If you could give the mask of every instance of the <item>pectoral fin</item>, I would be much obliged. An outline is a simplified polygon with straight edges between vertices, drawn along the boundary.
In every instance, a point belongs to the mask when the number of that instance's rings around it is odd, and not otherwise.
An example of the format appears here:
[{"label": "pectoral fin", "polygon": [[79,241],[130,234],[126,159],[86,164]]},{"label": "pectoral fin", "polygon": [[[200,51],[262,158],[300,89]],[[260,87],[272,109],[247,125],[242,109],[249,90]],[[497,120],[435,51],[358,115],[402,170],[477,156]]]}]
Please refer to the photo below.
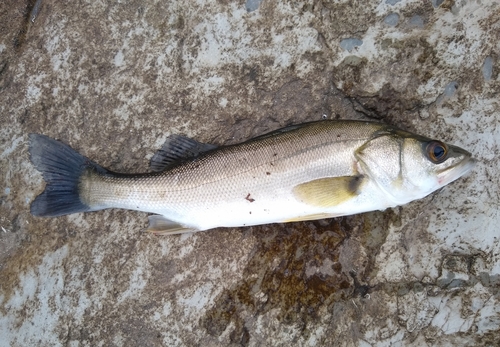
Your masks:
[{"label": "pectoral fin", "polygon": [[339,205],[353,198],[359,194],[359,189],[364,180],[364,176],[359,175],[357,176],[351,176],[331,177],[314,180],[300,184],[293,188],[293,192],[296,198],[306,204],[314,206],[327,208]]},{"label": "pectoral fin", "polygon": [[148,217],[149,225],[146,231],[159,235],[171,235],[192,232],[199,231],[194,229],[183,226],[180,224],[167,219],[160,215],[152,215]]}]

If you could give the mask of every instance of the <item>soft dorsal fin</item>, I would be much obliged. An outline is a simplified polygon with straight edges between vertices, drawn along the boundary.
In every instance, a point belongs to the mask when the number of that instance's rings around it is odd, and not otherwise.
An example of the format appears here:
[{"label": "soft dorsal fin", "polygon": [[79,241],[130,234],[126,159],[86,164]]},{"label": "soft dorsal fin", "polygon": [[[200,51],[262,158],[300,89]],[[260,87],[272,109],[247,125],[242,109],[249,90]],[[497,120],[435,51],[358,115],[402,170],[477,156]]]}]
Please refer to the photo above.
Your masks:
[{"label": "soft dorsal fin", "polygon": [[218,146],[202,143],[184,136],[174,134],[168,137],[160,150],[154,154],[150,162],[151,169],[156,172],[163,171],[173,165],[184,160],[196,157],[202,153],[215,149]]}]

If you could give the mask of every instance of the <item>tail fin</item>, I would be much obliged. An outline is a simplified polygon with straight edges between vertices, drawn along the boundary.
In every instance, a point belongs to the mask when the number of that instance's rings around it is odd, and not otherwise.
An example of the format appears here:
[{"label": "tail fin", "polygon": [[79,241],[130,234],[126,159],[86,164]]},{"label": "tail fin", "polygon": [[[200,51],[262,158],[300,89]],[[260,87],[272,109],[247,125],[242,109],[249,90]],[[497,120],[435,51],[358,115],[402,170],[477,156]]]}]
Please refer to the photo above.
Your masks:
[{"label": "tail fin", "polygon": [[93,209],[80,199],[79,188],[80,179],[83,173],[90,168],[102,173],[108,172],[101,167],[80,154],[68,146],[60,142],[43,135],[35,134],[29,134],[29,141],[30,139],[29,148],[31,161],[37,170],[41,172],[46,183],[45,191],[34,200],[31,205],[31,214],[35,216],[59,216],[68,214],[89,211]]}]

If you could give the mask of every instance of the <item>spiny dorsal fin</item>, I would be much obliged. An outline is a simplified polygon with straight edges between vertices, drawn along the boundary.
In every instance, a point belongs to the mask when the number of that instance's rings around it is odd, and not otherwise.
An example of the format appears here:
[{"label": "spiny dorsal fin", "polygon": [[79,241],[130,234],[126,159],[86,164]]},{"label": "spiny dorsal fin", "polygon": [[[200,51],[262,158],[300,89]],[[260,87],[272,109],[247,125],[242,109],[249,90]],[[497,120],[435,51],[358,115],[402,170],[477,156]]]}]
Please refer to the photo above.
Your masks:
[{"label": "spiny dorsal fin", "polygon": [[166,140],[162,147],[151,159],[150,164],[151,169],[156,172],[163,171],[173,165],[184,160],[196,157],[202,153],[215,149],[218,146],[199,142],[187,137],[179,135],[171,135]]},{"label": "spiny dorsal fin", "polygon": [[296,198],[306,204],[326,208],[336,206],[353,198],[359,194],[359,188],[363,182],[363,178],[362,174],[357,176],[328,177],[314,180],[297,185],[293,188],[293,192]]},{"label": "spiny dorsal fin", "polygon": [[304,124],[292,125],[278,129],[250,139],[250,141],[260,140],[278,135],[292,131],[296,130],[303,127],[304,125],[309,123],[302,123]]},{"label": "spiny dorsal fin", "polygon": [[168,219],[161,215],[152,215],[148,217],[149,224],[147,230],[145,231],[159,235],[171,235],[192,232],[199,231],[194,229],[183,226],[180,224],[172,221]]}]

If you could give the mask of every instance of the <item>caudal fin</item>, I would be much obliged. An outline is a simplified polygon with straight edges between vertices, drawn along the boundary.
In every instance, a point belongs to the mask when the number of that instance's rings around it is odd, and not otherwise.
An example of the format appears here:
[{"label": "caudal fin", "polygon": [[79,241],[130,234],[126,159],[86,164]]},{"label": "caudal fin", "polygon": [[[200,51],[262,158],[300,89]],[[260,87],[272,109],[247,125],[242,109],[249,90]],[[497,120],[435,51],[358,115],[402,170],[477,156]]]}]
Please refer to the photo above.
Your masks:
[{"label": "caudal fin", "polygon": [[31,161],[37,170],[41,172],[46,183],[46,187],[43,193],[38,196],[31,204],[31,214],[35,216],[45,216],[50,217],[88,211],[93,209],[80,199],[79,188],[80,179],[85,171],[91,169],[104,174],[106,170],[80,154],[68,146],[60,142],[43,135],[35,134],[29,134],[29,148]]}]

